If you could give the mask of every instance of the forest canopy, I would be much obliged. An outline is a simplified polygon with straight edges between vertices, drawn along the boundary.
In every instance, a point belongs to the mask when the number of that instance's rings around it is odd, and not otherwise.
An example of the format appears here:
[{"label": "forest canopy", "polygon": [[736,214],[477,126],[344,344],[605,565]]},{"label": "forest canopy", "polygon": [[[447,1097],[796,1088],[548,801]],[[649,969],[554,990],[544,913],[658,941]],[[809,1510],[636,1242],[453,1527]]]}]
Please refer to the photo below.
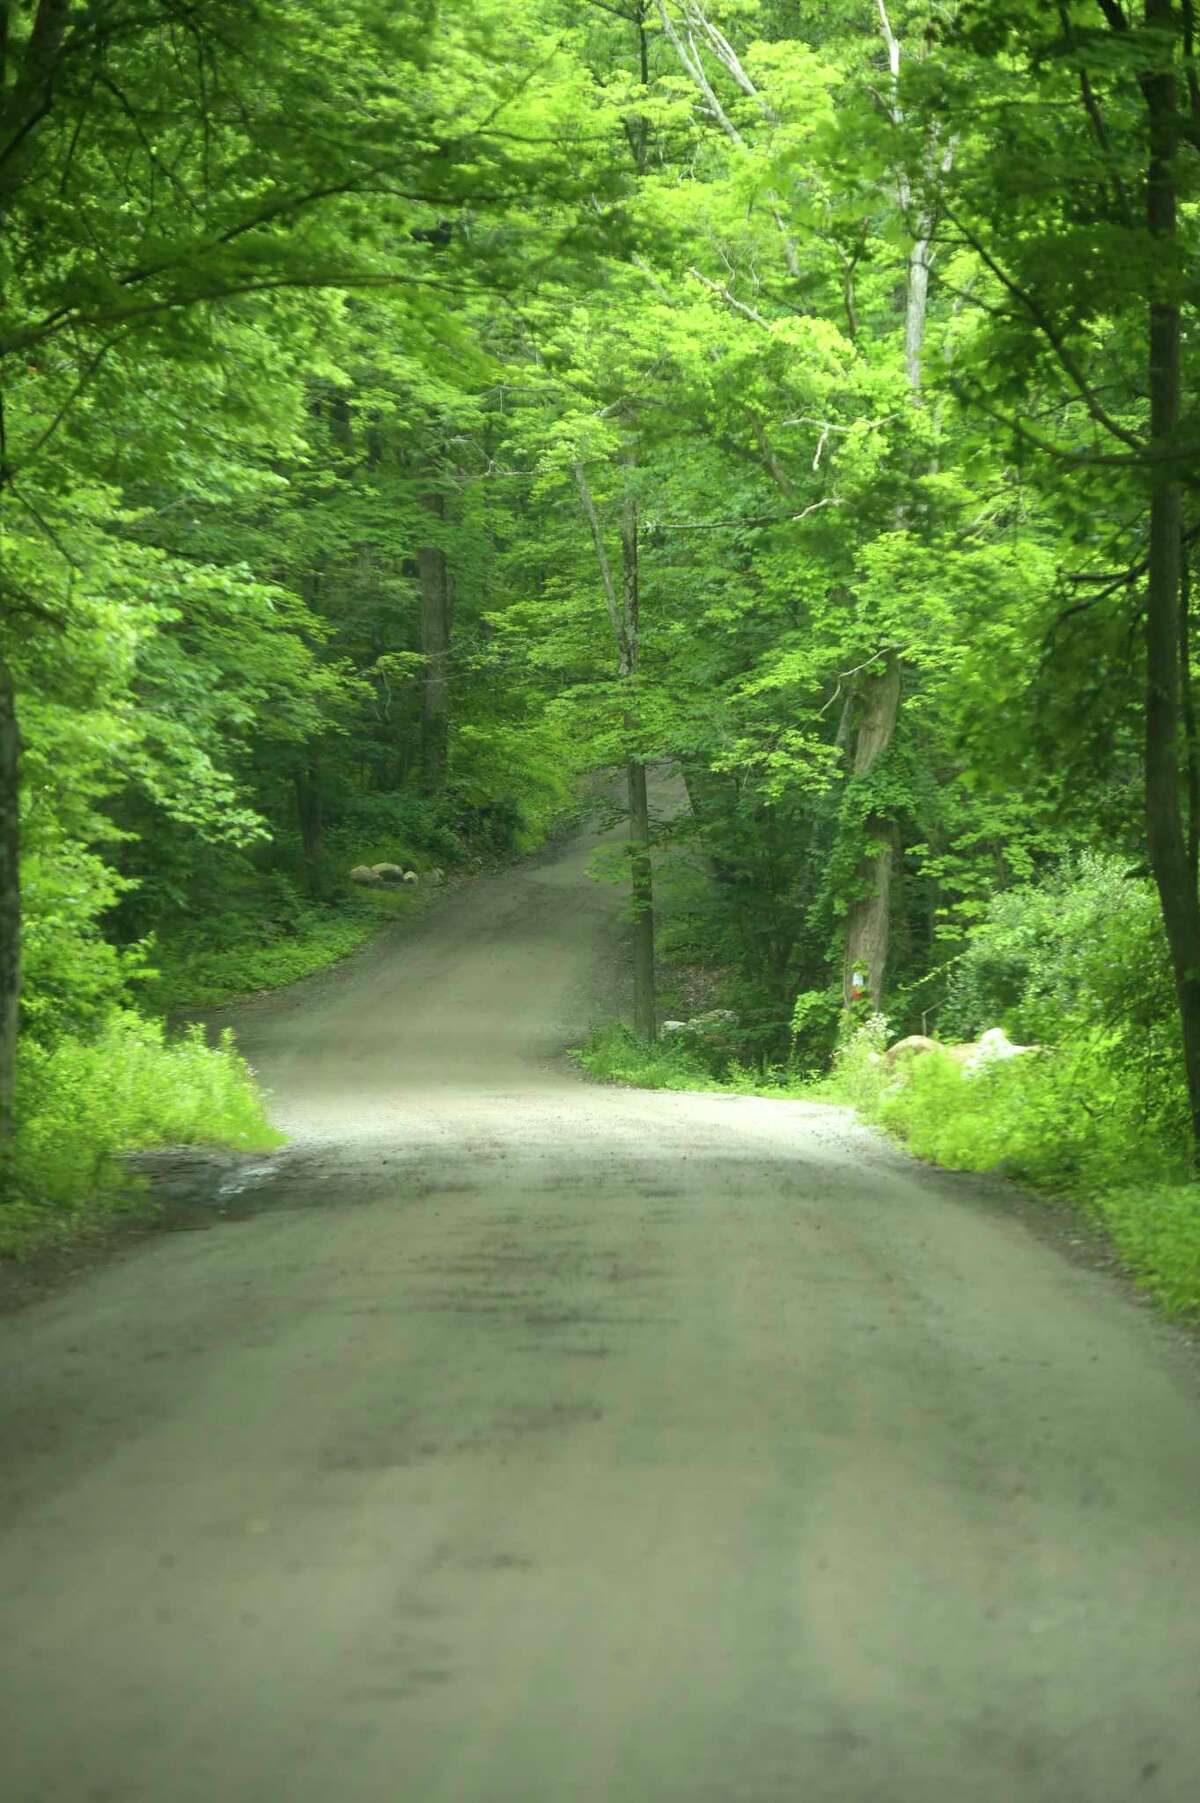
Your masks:
[{"label": "forest canopy", "polygon": [[[1190,622],[1200,460],[1194,380],[1200,92],[1192,0],[727,0],[190,0],[0,0],[0,1124],[13,1194],[29,1193],[88,1047],[159,1043],[163,1012],[284,980],[348,949],[404,899],[351,884],[350,870],[385,861],[422,873],[533,848],[569,812],[588,773],[617,774],[628,816],[635,1033],[644,1041],[693,978],[737,1018],[735,1063],[815,1073],[869,1015],[904,1033],[968,1037],[994,1024],[1074,1048],[1064,1100],[1094,1147],[1098,1114],[1185,1171],[1200,1140],[1200,787]],[[646,771],[678,772],[687,806],[657,819]]]}]

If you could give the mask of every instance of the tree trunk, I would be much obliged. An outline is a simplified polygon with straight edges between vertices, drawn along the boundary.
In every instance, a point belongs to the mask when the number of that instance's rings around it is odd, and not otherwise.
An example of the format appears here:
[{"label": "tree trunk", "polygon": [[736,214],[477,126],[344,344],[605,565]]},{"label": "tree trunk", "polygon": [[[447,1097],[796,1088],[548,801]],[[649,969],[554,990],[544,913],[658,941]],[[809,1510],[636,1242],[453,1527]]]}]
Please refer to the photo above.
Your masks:
[{"label": "tree trunk", "polygon": [[1180,676],[1186,770],[1188,864],[1193,887],[1200,891],[1200,741],[1197,736],[1197,723],[1191,654],[1191,580],[1187,545],[1181,544],[1180,589],[1179,615],[1180,619]]},{"label": "tree trunk", "polygon": [[[637,1035],[651,1041],[657,1037],[652,857],[645,762],[631,750],[627,764],[629,811],[631,898],[633,921],[634,1026]],[[618,646],[622,677],[631,690],[635,684],[640,646],[640,573],[638,508],[632,489],[627,486],[621,512],[623,629]],[[637,719],[631,712],[626,719],[626,732],[631,742],[637,730]]]},{"label": "tree trunk", "polygon": [[[858,868],[864,894],[851,904],[847,920],[843,975],[843,998],[848,1009],[857,992],[867,994],[874,1010],[881,1009],[889,947],[892,879],[900,851],[900,830],[895,820],[873,813],[866,822],[867,852]],[[856,743],[853,776],[866,776],[891,744],[898,714],[901,688],[899,659],[890,652],[882,662],[882,672],[865,680],[861,692],[862,709]]]},{"label": "tree trunk", "polygon": [[638,724],[633,704],[639,652],[640,588],[638,511],[635,494],[627,481],[621,513],[622,587],[618,593],[600,522],[582,461],[575,461],[574,472],[583,510],[591,533],[616,652],[619,678],[628,698],[624,722],[628,747],[626,765],[628,790],[632,912],[634,925],[633,961],[635,1031],[649,1040],[657,1037],[654,961],[653,887],[650,830],[645,765],[633,748]]},{"label": "tree trunk", "polygon": [[12,1160],[15,1129],[15,1079],[20,979],[21,907],[19,856],[19,769],[20,743],[13,682],[8,665],[0,657],[0,1179],[6,1187]]},{"label": "tree trunk", "polygon": [[919,395],[922,383],[922,360],[926,328],[931,252],[931,243],[928,237],[923,237],[913,246],[908,262],[906,298],[905,339],[906,370],[913,395]]},{"label": "tree trunk", "polygon": [[313,766],[295,772],[294,779],[298,824],[304,858],[309,867],[314,891],[319,892],[321,885],[321,864],[323,848],[323,801],[318,770]]},{"label": "tree trunk", "polygon": [[[892,883],[902,850],[900,825],[895,819],[873,814],[866,824],[867,853],[858,869],[866,893],[851,906],[848,918],[842,993],[848,1009],[858,990],[869,997],[873,1010],[881,1011],[890,943]],[[904,327],[905,365],[913,404],[921,405],[922,362],[927,326],[929,282],[933,254],[932,217],[922,214],[907,262]],[[884,658],[882,674],[867,679],[862,690],[864,705],[860,718],[853,767],[855,776],[865,774],[890,745],[896,726],[900,701],[900,670],[897,656],[889,651]],[[900,98],[901,45],[892,28],[885,0],[876,0],[893,82],[889,111],[897,128],[905,124]],[[943,175],[952,168],[953,148],[947,145],[938,159],[935,125],[927,126],[926,163],[932,178],[939,163]],[[900,171],[897,192],[901,213],[908,217],[915,200],[908,177]],[[907,526],[906,509],[899,510],[896,524],[901,530]],[[861,987],[855,980],[857,972],[864,978]]]},{"label": "tree trunk", "polygon": [[[444,545],[435,542],[420,547],[417,557],[421,600],[421,650],[426,660],[423,687],[421,745],[422,780],[426,792],[438,795],[445,789],[448,771],[449,724],[449,658],[451,639],[452,588]],[[430,496],[422,503],[440,522],[445,520],[445,503],[442,496]]]},{"label": "tree trunk", "polygon": [[655,976],[655,946],[650,827],[645,764],[632,756],[627,762],[633,945],[634,1027],[640,1037],[653,1041],[657,1035]]},{"label": "tree trunk", "polygon": [[[1153,462],[1146,612],[1147,691],[1146,710],[1146,809],[1149,861],[1157,887],[1173,968],[1181,1026],[1195,1161],[1200,1165],[1200,903],[1190,864],[1180,796],[1179,747],[1181,701],[1180,608],[1182,497],[1176,469],[1169,461]],[[1149,114],[1148,223],[1152,237],[1161,244],[1167,292],[1151,300],[1148,334],[1152,450],[1160,454],[1176,443],[1181,411],[1182,379],[1180,310],[1174,292],[1178,279],[1176,235],[1177,209],[1174,160],[1178,148],[1176,76],[1170,67],[1144,75],[1141,83]],[[1147,26],[1167,33],[1174,25],[1172,0],[1146,0],[1145,15]]]}]

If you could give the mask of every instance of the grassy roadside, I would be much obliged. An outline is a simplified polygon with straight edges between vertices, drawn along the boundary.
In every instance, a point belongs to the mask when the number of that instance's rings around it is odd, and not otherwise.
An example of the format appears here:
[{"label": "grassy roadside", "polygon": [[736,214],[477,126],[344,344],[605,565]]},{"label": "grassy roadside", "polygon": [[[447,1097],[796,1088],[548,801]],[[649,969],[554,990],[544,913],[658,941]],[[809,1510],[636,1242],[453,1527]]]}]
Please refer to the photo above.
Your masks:
[{"label": "grassy roadside", "polygon": [[[143,1179],[130,1177],[122,1155],[158,1147],[193,1145],[248,1152],[267,1150],[284,1142],[267,1118],[260,1090],[228,1032],[211,1048],[199,1026],[169,1031],[167,1016],[231,1003],[300,981],[349,957],[391,922],[419,912],[444,891],[428,879],[415,887],[344,889],[329,905],[294,903],[268,917],[248,907],[222,917],[219,944],[208,921],[155,949],[153,972],[137,978],[137,1008],[116,1006],[89,1033],[58,1033],[48,1045],[27,1034],[21,1042],[17,1115],[21,1125],[0,1200],[0,1264],[12,1265],[84,1241],[99,1239],[124,1222],[153,1218],[159,1208]],[[469,873],[486,871],[492,861],[474,852],[464,862]],[[565,814],[555,831],[568,832],[577,822],[577,813]],[[495,868],[511,865],[516,853],[494,858]]]},{"label": "grassy roadside", "polygon": [[87,1043],[69,1036],[47,1049],[30,1040],[21,1049],[18,1083],[18,1130],[8,1192],[0,1206],[0,1260],[19,1260],[79,1237],[98,1234],[119,1220],[148,1214],[154,1208],[145,1186],[129,1180],[121,1154],[163,1145],[210,1144],[251,1151],[279,1145],[283,1138],[269,1125],[254,1078],[227,1033],[217,1047],[209,1047],[198,1027],[170,1039],[161,1023],[121,1010]]},{"label": "grassy roadside", "polygon": [[156,975],[140,989],[144,1004],[159,1013],[221,1005],[295,983],[334,965],[357,950],[389,922],[416,911],[428,900],[431,890],[417,888],[363,889],[340,898],[336,906],[309,906],[281,922],[248,923],[243,916],[225,943],[218,947],[206,940],[180,939],[155,954]]},{"label": "grassy roadside", "polygon": [[171,1033],[162,1017],[173,1010],[222,1004],[298,981],[349,956],[387,923],[421,904],[411,891],[363,890],[335,909],[312,907],[283,926],[269,922],[255,937],[245,922],[222,947],[202,942],[165,947],[152,978],[138,985],[142,1011],[115,1008],[93,1035],[61,1034],[48,1046],[29,1036],[21,1043],[17,1113],[20,1126],[0,1212],[0,1261],[21,1261],[81,1239],[97,1238],[129,1220],[153,1218],[157,1206],[145,1182],[129,1175],[121,1155],[162,1146],[203,1145],[250,1152],[284,1143],[268,1122],[259,1088],[228,1033],[212,1048],[198,1026]]},{"label": "grassy roadside", "polygon": [[638,1038],[627,1026],[619,1023],[603,1023],[592,1028],[583,1043],[568,1054],[580,1069],[599,1081],[653,1089],[707,1091],[785,1099],[808,1099],[814,1094],[811,1078],[780,1069],[764,1074],[730,1060],[716,1060],[682,1036],[661,1039],[651,1044]]},{"label": "grassy roadside", "polygon": [[855,1107],[860,1117],[883,1128],[918,1158],[943,1168],[1006,1176],[1041,1200],[1068,1204],[1105,1235],[1129,1275],[1173,1318],[1200,1321],[1200,1186],[1181,1163],[1176,1143],[1163,1136],[1135,1093],[1109,1084],[1111,1047],[1085,1038],[1069,1040],[1040,1056],[1013,1059],[971,1077],[938,1053],[922,1056],[902,1078],[886,1071],[866,1032],[852,1039],[818,1093]]},{"label": "grassy roadside", "polygon": [[1171,1318],[1200,1321],[1200,1186],[1180,1168],[1177,1156],[1147,1125],[1133,1098],[1104,1095],[1097,1074],[1098,1048],[1082,1042],[1063,1046],[1048,1058],[1012,1060],[980,1076],[966,1078],[951,1060],[933,1054],[919,1060],[904,1079],[896,1079],[878,1062],[879,1046],[867,1031],[854,1037],[824,1080],[781,1071],[765,1077],[732,1064],[718,1069],[702,1051],[675,1040],[648,1046],[623,1025],[598,1025],[571,1055],[581,1069],[601,1081],[668,1090],[694,1090],[837,1102],[853,1107],[862,1119],[880,1127],[920,1159],[944,1168],[1005,1176],[1045,1202],[1067,1203],[1105,1236],[1130,1276]]},{"label": "grassy roadside", "polygon": [[101,1237],[123,1223],[153,1217],[158,1208],[144,1180],[129,1177],[122,1155],[163,1146],[201,1145],[256,1152],[284,1143],[267,1118],[259,1088],[228,1032],[212,1048],[198,1026],[170,1033],[162,1017],[170,1010],[219,1005],[295,982],[341,961],[390,921],[417,910],[432,892],[407,890],[355,891],[336,908],[312,907],[285,924],[268,923],[255,935],[243,921],[229,943],[184,942],[164,949],[153,977],[139,985],[142,1011],[115,1008],[95,1034],[58,1036],[49,1047],[28,1036],[20,1050],[17,1141],[0,1210],[0,1261],[19,1262],[75,1242]]}]

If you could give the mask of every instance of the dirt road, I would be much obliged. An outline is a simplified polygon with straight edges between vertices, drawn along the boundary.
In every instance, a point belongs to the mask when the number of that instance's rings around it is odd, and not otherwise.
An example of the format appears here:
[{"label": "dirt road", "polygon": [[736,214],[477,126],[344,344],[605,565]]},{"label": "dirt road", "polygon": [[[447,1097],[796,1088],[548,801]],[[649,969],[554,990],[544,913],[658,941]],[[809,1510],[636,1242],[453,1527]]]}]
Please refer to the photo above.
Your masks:
[{"label": "dirt road", "polygon": [[476,884],[337,975],[246,1015],[243,1036],[297,1145],[267,1169],[225,1178],[224,1218],[205,1231],[164,1235],[0,1325],[4,1479],[0,1483],[0,1796],[4,1803],[1027,1803],[1193,1803],[1200,1794],[1200,1401],[1174,1341],[1102,1274],[1071,1264],[973,1185],[921,1171],[832,1109],[755,1100],[615,1091],[584,1085],[558,1057],[613,946],[615,895],[587,881],[581,840],[553,858]]}]

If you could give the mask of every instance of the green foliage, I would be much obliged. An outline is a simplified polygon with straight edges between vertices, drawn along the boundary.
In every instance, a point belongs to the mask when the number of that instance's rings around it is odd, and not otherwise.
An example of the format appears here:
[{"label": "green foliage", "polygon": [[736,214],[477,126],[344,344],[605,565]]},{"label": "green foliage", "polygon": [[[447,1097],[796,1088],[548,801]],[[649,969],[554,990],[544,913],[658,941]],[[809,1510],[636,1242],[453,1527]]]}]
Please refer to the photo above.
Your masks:
[{"label": "green foliage", "polygon": [[211,1006],[292,983],[315,974],[355,951],[387,921],[420,905],[417,897],[406,891],[371,890],[337,908],[304,907],[283,922],[268,923],[244,916],[224,917],[220,946],[213,945],[211,933],[174,935],[165,954],[157,959],[156,979],[147,985],[149,1003],[165,1010]]},{"label": "green foliage", "polygon": [[887,1079],[882,1056],[891,1036],[887,1018],[875,1012],[843,1031],[838,1043],[830,1071],[821,1088],[830,1098],[854,1106],[870,1119],[876,1117]]},{"label": "green foliage", "polygon": [[810,1093],[806,1077],[783,1068],[754,1070],[680,1035],[662,1036],[652,1042],[640,1038],[624,1024],[606,1023],[593,1028],[582,1045],[569,1054],[586,1073],[598,1080],[651,1089],[714,1091],[779,1099],[797,1099]]},{"label": "green foliage", "polygon": [[836,991],[828,988],[801,991],[796,997],[793,1006],[791,1027],[794,1059],[799,1065],[816,1069],[826,1066],[835,1045],[842,1011],[842,998]]},{"label": "green foliage", "polygon": [[916,1061],[907,1080],[885,1086],[877,1078],[861,1092],[869,1115],[898,1135],[916,1155],[956,1170],[996,1171],[1072,1200],[1099,1219],[1128,1269],[1173,1313],[1200,1315],[1200,1191],[1188,1175],[1187,1133],[1164,1134],[1119,1060],[1110,1039],[1099,1030],[1040,1056],[1014,1059],[970,1077],[944,1057],[932,1053]]},{"label": "green foliage", "polygon": [[571,1052],[572,1059],[589,1075],[603,1081],[654,1089],[683,1090],[702,1090],[716,1087],[711,1068],[696,1051],[666,1039],[649,1042],[640,1038],[624,1025],[610,1024],[593,1028],[582,1046]]},{"label": "green foliage", "polygon": [[100,1031],[87,1039],[66,1034],[50,1048],[26,1039],[19,1064],[19,1127],[9,1193],[0,1204],[0,1256],[20,1255],[77,1227],[144,1204],[119,1162],[120,1153],[157,1146],[205,1142],[259,1150],[281,1143],[265,1119],[261,1096],[228,1033],[217,1048],[209,1048],[199,1027],[170,1039],[161,1026],[125,1011],[112,1013]]},{"label": "green foliage", "polygon": [[1153,1294],[1167,1313],[1194,1319],[1200,1317],[1200,1196],[1194,1182],[1146,1186],[1140,1183],[1100,1194],[1093,1204],[1123,1263],[1143,1288]]},{"label": "green foliage", "polygon": [[974,1074],[965,1074],[943,1055],[931,1054],[915,1059],[910,1075],[884,1087],[879,1104],[879,1119],[899,1133],[917,1155],[951,1168],[1000,1171],[1045,1188],[1084,1196],[1137,1174],[1176,1175],[1184,1163],[1181,1145],[1164,1144],[1145,1119],[1140,1098],[1128,1090],[1105,1037],[1098,1033],[1047,1052],[1015,1058]]},{"label": "green foliage", "polygon": [[[1144,69],[1186,65],[1183,14],[1157,39],[1069,7],[890,7],[891,46],[871,5],[687,7],[690,31],[634,30],[620,8],[531,0],[416,3],[196,0],[182,28],[174,0],[145,0],[113,19],[75,2],[12,12],[0,93],[0,202],[5,218],[0,659],[12,670],[23,742],[24,1022],[36,1058],[108,1033],[114,1006],[212,1001],[307,974],[353,947],[399,899],[350,891],[353,864],[458,867],[535,848],[569,811],[580,774],[638,759],[681,772],[687,798],[654,828],[661,960],[701,972],[739,1019],[720,1045],[648,1047],[603,1034],[585,1055],[616,1075],[785,1088],[833,1053],[855,918],[891,870],[882,983],[894,1029],[1006,1027],[1054,1054],[956,1089],[935,1063],[891,1102],[895,1126],[951,1161],[1000,1160],[1043,1182],[1119,1193],[1122,1140],[1175,1161],[1184,1127],[1178,1039],[1156,899],[1125,871],[1144,860],[1139,572],[1146,558],[1146,297],[1176,301],[1195,340],[1196,160],[1181,157],[1178,260],[1144,228]],[[884,1108],[877,1022],[841,1046],[833,1084]],[[899,674],[899,713],[871,739],[870,721]],[[1182,442],[1196,438],[1189,372]]]},{"label": "green foliage", "polygon": [[965,1034],[1001,1024],[1015,1037],[1036,1038],[1042,1049],[968,1073],[943,1053],[920,1054],[891,1072],[882,1060],[887,1024],[878,1017],[850,1036],[839,1055],[828,1090],[895,1134],[918,1156],[952,1169],[995,1171],[1068,1199],[1097,1215],[1130,1270],[1174,1312],[1200,1312],[1199,1195],[1190,1175],[1190,1143],[1178,1033],[1158,911],[1143,879],[1128,877],[1114,860],[1086,857],[1037,884],[996,896],[956,966],[948,1012]]},{"label": "green foliage", "polygon": [[1047,873],[1037,884],[1015,887],[996,895],[954,968],[941,1024],[949,1034],[967,1039],[988,1026],[1003,1025],[1014,1039],[1026,1041],[1056,1040],[1075,1022],[1098,1024],[1113,1032],[1152,1033],[1158,1024],[1172,1025],[1173,987],[1157,899],[1147,879],[1131,876],[1122,860],[1085,853],[1077,861]]},{"label": "green foliage", "polygon": [[1129,876],[1120,861],[1086,854],[1076,864],[1061,867],[1037,885],[1025,885],[997,895],[954,968],[942,1024],[949,1035],[970,1038],[989,1026],[1002,1025],[1015,1041],[1060,1047],[1056,1068],[1065,1071],[1072,1058],[1083,1059],[1076,1091],[1091,1098],[1073,1117],[1082,1129],[1091,1118],[1094,1139],[1128,1136],[1131,1146],[1150,1138],[1175,1161],[1182,1159],[1188,1131],[1174,991],[1157,899],[1146,879]]}]

